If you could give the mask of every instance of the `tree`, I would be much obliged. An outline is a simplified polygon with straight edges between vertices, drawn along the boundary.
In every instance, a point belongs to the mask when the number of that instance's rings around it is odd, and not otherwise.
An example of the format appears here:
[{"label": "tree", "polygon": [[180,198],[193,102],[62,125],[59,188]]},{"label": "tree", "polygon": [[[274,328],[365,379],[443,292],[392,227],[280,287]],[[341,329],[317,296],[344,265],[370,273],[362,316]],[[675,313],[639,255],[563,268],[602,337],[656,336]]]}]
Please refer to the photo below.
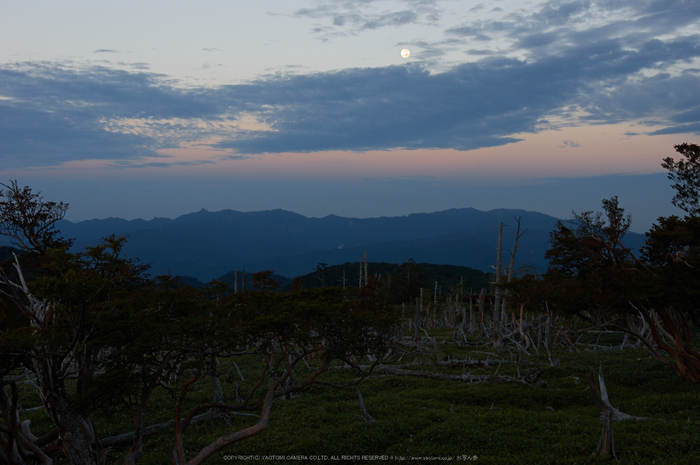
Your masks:
[{"label": "tree", "polygon": [[672,358],[673,363],[661,359],[687,381],[700,382],[700,352],[692,346],[691,323],[697,326],[700,322],[700,310],[698,306],[700,290],[700,145],[684,143],[675,146],[676,151],[686,158],[677,162],[671,156],[664,159],[662,166],[669,171],[669,178],[676,182],[672,185],[676,192],[672,203],[688,213],[683,219],[676,216],[659,218],[648,233],[642,255],[651,276],[640,290],[646,297],[646,306],[640,311],[650,326],[652,336],[657,346]]},{"label": "tree", "polygon": [[35,194],[27,185],[21,189],[15,179],[8,184],[0,183],[4,189],[0,191],[0,235],[9,236],[15,245],[25,250],[31,250],[42,254],[53,248],[62,248],[70,246],[71,242],[57,237],[58,233],[55,226],[56,222],[64,218],[69,205],[62,202],[45,201],[39,192]]},{"label": "tree", "polygon": [[[230,295],[220,308],[211,309],[211,316],[221,324],[212,325],[207,338],[217,341],[217,357],[261,355],[264,361],[262,370],[256,375],[257,381],[248,393],[228,403],[222,402],[205,403],[194,408],[186,415],[181,414],[180,409],[189,386],[199,379],[201,371],[197,371],[182,388],[176,413],[176,434],[172,457],[173,464],[199,464],[225,447],[259,433],[268,427],[274,399],[285,396],[313,384],[341,387],[357,384],[369,375],[390,348],[395,337],[398,314],[386,304],[377,291],[375,280],[370,280],[369,286],[348,291],[337,287],[279,293],[260,291]],[[219,408],[231,412],[258,411],[261,419],[250,426],[220,437],[187,459],[182,443],[182,435],[195,414],[209,408]],[[354,376],[344,384],[334,385],[319,379],[329,368],[333,360],[340,360],[354,369]],[[308,365],[306,360],[312,356],[316,365]],[[365,356],[370,363],[364,365],[360,363]]]},{"label": "tree", "polygon": [[[356,376],[346,384],[355,384],[367,376],[392,344],[397,317],[371,285],[350,295],[337,288],[294,292],[286,294],[260,291],[223,296],[226,287],[216,282],[200,291],[169,277],[149,278],[146,267],[122,256],[125,238],[110,236],[99,245],[74,254],[66,250],[69,242],[59,238],[55,228],[55,205],[26,189],[14,189],[31,202],[7,202],[3,224],[17,225],[9,230],[25,250],[0,267],[0,406],[4,426],[0,423],[0,462],[16,465],[48,461],[58,452],[72,465],[96,465],[103,462],[104,448],[120,441],[132,442],[124,462],[134,465],[140,456],[147,431],[174,425],[172,461],[177,464],[199,464],[224,447],[258,433],[267,427],[274,399],[318,382],[333,360],[342,360],[354,367]],[[257,411],[262,414],[259,422],[219,438],[187,460],[182,439],[187,429],[200,419],[217,417],[235,411]],[[254,356],[265,360],[250,391],[225,403],[218,380],[217,360]],[[40,439],[32,436],[28,423],[20,421],[17,400],[16,375],[18,368],[29,374],[55,430]],[[133,431],[113,438],[99,438],[91,418],[96,412],[107,413],[125,410],[132,414]],[[145,417],[156,388],[180,392],[171,423],[146,426]],[[215,399],[183,412],[188,389],[206,375],[215,386]],[[312,354],[319,354],[320,365],[303,370],[298,367]],[[271,272],[259,275],[268,289]],[[359,364],[368,355],[370,363]]]},{"label": "tree", "polygon": [[668,366],[687,381],[700,382],[700,352],[693,347],[691,325],[700,326],[700,310],[697,305],[700,300],[700,217],[691,215],[681,219],[675,216],[659,218],[647,235],[647,240],[642,251],[642,256],[648,270],[637,289],[638,296],[645,300],[637,307],[649,325],[652,337],[660,352],[666,353],[672,360],[672,364],[657,351],[656,355]]},{"label": "tree", "polygon": [[408,261],[398,266],[394,272],[390,274],[389,279],[390,285],[388,291],[390,298],[393,303],[399,304],[407,302],[414,302],[421,294],[420,289],[426,286],[427,278],[420,265],[416,263],[413,259],[409,259]]},{"label": "tree", "polygon": [[669,171],[668,177],[675,182],[672,187],[677,191],[673,199],[673,204],[692,215],[698,215],[700,212],[700,146],[694,144],[684,143],[674,146],[675,150],[685,158],[678,161],[676,161],[671,157],[664,158],[662,166]]},{"label": "tree", "polygon": [[318,263],[316,267],[316,271],[319,275],[320,273],[321,286],[325,288],[325,279],[326,277],[329,273],[327,267],[328,267],[327,263]]},{"label": "tree", "polygon": [[[95,374],[100,367],[99,355],[107,348],[101,337],[109,332],[109,322],[116,310],[127,303],[135,303],[142,281],[142,269],[119,256],[124,239],[111,237],[104,244],[73,255],[64,249],[46,249],[41,255],[41,267],[32,269],[31,280],[24,272],[21,258],[35,258],[31,253],[14,256],[12,273],[5,267],[0,278],[0,290],[5,296],[2,314],[14,324],[2,328],[0,339],[0,355],[12,355],[17,365],[29,372],[47,413],[56,428],[57,447],[71,464],[99,464],[102,449],[91,419],[94,404],[91,400],[100,393],[93,389]],[[31,444],[27,434],[16,433],[11,440],[17,443]],[[68,385],[68,378],[75,378],[75,393]]]},{"label": "tree", "polygon": [[631,273],[636,273],[636,259],[629,250],[623,245],[622,240],[631,223],[630,217],[624,215],[624,209],[620,206],[616,196],[602,201],[604,213],[587,211],[579,214],[573,212],[573,218],[568,225],[559,221],[550,235],[551,247],[544,256],[551,261],[545,277],[550,297],[559,310],[569,314],[577,314],[587,319],[607,318],[617,310],[628,307],[628,300],[632,297],[628,279]]},{"label": "tree", "polygon": [[569,221],[572,227],[567,226],[559,220],[550,236],[552,247],[545,255],[550,261],[550,268],[565,275],[586,275],[607,267],[624,265],[630,261],[629,251],[621,242],[631,224],[631,216],[624,216],[624,208],[620,207],[617,196],[602,200],[603,212],[586,211],[579,214],[573,212],[573,219]]},{"label": "tree", "polygon": [[262,289],[264,291],[268,291],[275,290],[281,286],[282,282],[280,281],[273,280],[274,270],[264,270],[252,274],[252,286]]},{"label": "tree", "polygon": [[[639,259],[620,242],[630,225],[630,220],[619,206],[616,197],[602,201],[605,214],[588,212],[574,216],[573,228],[559,222],[551,235],[552,246],[546,255],[550,260],[550,267],[542,283],[556,309],[570,315],[574,314],[600,325],[604,324],[626,331],[637,338],[661,361],[687,381],[700,383],[700,352],[693,347],[691,324],[700,325],[700,315],[697,302],[700,295],[700,222],[698,203],[700,196],[700,148],[693,144],[682,144],[675,147],[688,160],[676,162],[669,156],[662,165],[672,173],[668,176],[676,181],[674,203],[689,214],[685,217],[661,217],[646,235],[647,239]],[[649,331],[648,338],[644,333],[647,327]]]},{"label": "tree", "polygon": [[[72,242],[59,237],[54,224],[65,215],[68,204],[44,201],[40,194],[34,194],[29,187],[19,188],[17,181],[11,181],[2,192],[0,204],[0,232],[11,237],[14,243],[26,251],[19,256],[14,255],[10,267],[4,266],[0,274],[0,291],[3,295],[2,310],[4,327],[0,329],[0,353],[10,356],[14,367],[21,367],[33,374],[35,384],[47,413],[56,426],[57,447],[71,463],[99,463],[101,448],[88,414],[80,405],[79,400],[88,393],[95,368],[94,359],[96,354],[91,343],[110,296],[110,284],[123,269],[109,270],[105,268],[119,252],[120,242],[114,239],[103,247],[93,248],[82,255],[69,254],[66,249]],[[8,425],[11,431],[9,438],[3,438],[7,444],[8,460],[16,461],[27,455],[43,461],[45,453],[36,446],[27,432]],[[69,374],[77,377],[76,402],[70,401],[66,382]],[[6,401],[3,412],[17,413]],[[4,380],[8,372],[3,372],[2,387],[13,382]],[[106,251],[111,245],[114,256]],[[120,289],[126,289],[122,282]]]}]

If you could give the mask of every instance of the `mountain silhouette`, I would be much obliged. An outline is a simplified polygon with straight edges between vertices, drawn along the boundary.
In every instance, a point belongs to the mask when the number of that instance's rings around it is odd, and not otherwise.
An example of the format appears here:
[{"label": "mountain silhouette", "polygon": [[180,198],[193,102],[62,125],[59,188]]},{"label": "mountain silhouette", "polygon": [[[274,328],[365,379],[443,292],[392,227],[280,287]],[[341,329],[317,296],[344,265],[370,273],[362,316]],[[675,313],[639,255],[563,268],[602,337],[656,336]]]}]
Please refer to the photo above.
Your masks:
[{"label": "mountain silhouette", "polygon": [[[480,211],[469,207],[430,213],[418,213],[405,216],[358,219],[331,215],[321,218],[311,218],[284,210],[245,212],[226,210],[211,213],[205,209],[173,219],[161,218],[128,221],[120,218],[95,219],[75,223],[64,220],[57,225],[64,237],[75,238],[74,248],[78,249],[98,244],[101,238],[113,234],[128,236],[124,251],[126,255],[151,265],[151,273],[190,276],[206,281],[231,271],[245,268],[248,273],[271,268],[279,275],[292,277],[312,272],[318,263],[332,265],[362,260],[365,250],[369,260],[376,262],[401,263],[413,258],[418,262],[465,266],[490,272],[495,262],[499,224],[504,222],[504,264],[509,262],[517,226],[516,218],[520,218],[522,231],[527,230],[521,239],[515,266],[543,270],[548,266],[543,254],[549,247],[549,235],[558,219],[541,213],[514,209]],[[625,239],[628,247],[639,248],[644,238],[641,234],[628,233]]]}]

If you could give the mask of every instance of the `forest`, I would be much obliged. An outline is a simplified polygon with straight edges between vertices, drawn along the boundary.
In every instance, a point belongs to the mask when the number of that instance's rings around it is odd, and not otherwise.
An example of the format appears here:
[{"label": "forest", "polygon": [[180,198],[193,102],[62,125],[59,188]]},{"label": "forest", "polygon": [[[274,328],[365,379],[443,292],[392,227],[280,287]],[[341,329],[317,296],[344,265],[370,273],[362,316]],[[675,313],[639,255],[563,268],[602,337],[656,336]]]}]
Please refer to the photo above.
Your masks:
[{"label": "forest", "polygon": [[600,212],[577,212],[550,232],[549,267],[543,274],[517,267],[518,248],[527,240],[527,226],[514,217],[515,243],[503,245],[502,236],[494,237],[494,268],[489,277],[464,267],[452,268],[413,262],[369,265],[367,258],[334,267],[320,262],[315,272],[283,286],[271,269],[234,277],[236,284],[216,280],[197,287],[172,276],[149,276],[148,267],[122,254],[127,237],[108,236],[99,245],[75,252],[56,227],[69,205],[50,200],[13,180],[1,185],[0,233],[13,239],[14,248],[4,248],[0,280],[0,464],[124,464],[278,463],[442,461],[496,463],[598,463],[613,457],[624,463],[674,463],[700,460],[700,416],[697,411],[700,359],[698,344],[700,277],[700,145],[682,143],[674,148],[680,157],[662,160],[676,193],[672,200],[686,215],[658,218],[640,250],[631,250],[621,242],[632,223],[616,197],[602,200]]}]

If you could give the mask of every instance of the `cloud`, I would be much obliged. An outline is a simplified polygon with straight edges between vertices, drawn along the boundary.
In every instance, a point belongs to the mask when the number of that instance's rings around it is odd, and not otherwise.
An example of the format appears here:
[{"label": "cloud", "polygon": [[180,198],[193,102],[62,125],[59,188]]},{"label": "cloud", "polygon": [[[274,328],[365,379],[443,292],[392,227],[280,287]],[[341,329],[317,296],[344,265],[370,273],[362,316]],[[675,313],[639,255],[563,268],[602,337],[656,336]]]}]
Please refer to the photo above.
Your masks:
[{"label": "cloud", "polygon": [[[419,57],[425,63],[434,58],[443,56],[448,52],[457,50],[463,46],[463,41],[459,39],[450,38],[434,42],[420,41],[401,42],[397,45],[404,46],[419,47],[418,51],[412,53],[412,57]],[[434,67],[438,64],[430,63]]]},{"label": "cloud", "polygon": [[678,33],[682,28],[696,24],[700,14],[700,3],[683,0],[674,0],[667,2],[656,0],[641,0],[633,2],[616,0],[579,0],[571,1],[549,0],[529,10],[523,9],[488,19],[478,18],[446,29],[445,33],[451,36],[466,37],[482,41],[496,41],[502,45],[509,44],[510,51],[520,56],[526,53],[533,58],[560,53],[568,48],[589,46],[593,44],[610,40],[617,40],[629,47],[636,47],[654,37]]},{"label": "cloud", "polygon": [[108,168],[114,169],[131,168],[166,168],[174,166],[197,166],[207,164],[213,164],[213,160],[197,160],[193,161],[183,161],[161,162],[144,162],[122,161],[117,161],[109,165]]},{"label": "cloud", "polygon": [[[247,153],[296,151],[446,148],[466,150],[515,142],[514,134],[537,132],[548,117],[557,116],[565,117],[570,125],[610,123],[654,116],[671,125],[673,116],[700,106],[700,78],[689,73],[676,77],[665,74],[644,78],[640,73],[664,68],[700,56],[700,38],[694,37],[667,41],[649,40],[634,51],[618,40],[602,41],[532,61],[490,57],[456,66],[443,73],[433,73],[419,66],[404,66],[370,69],[357,69],[254,83],[246,89],[254,95],[269,95],[261,104],[269,104],[269,109],[259,115],[275,130],[252,133],[245,137],[220,142],[217,146]],[[585,113],[581,118],[572,109]],[[653,87],[654,93],[643,92]]]},{"label": "cloud", "polygon": [[43,63],[34,63],[0,67],[0,95],[12,96],[10,100],[0,100],[0,152],[5,167],[57,165],[66,161],[93,159],[135,159],[158,156],[157,150],[177,146],[176,141],[155,138],[139,131],[123,132],[110,130],[108,122],[123,118],[146,117],[155,118],[172,117],[190,118],[203,115],[213,117],[223,113],[214,102],[204,103],[206,91],[184,92],[165,82],[162,76],[94,67],[83,69],[74,69]]},{"label": "cloud", "polygon": [[[664,134],[684,132],[698,132],[692,128],[692,123],[700,122],[700,73],[690,70],[674,76],[668,73],[661,72],[651,76],[630,78],[614,87],[601,92],[589,92],[585,97],[580,99],[580,107],[588,113],[585,119],[592,122],[616,122],[645,118],[644,124],[648,126],[668,126],[670,127],[650,134]],[[680,44],[677,49],[686,50],[680,53],[700,53],[697,43],[691,46]],[[678,52],[668,50],[668,57]],[[655,44],[648,49],[655,49],[659,44]],[[665,65],[659,65],[662,69]]]},{"label": "cloud", "polygon": [[656,135],[679,134],[691,134],[700,135],[700,122],[695,123],[673,126],[658,130],[654,131],[648,133],[648,135]]},{"label": "cloud", "polygon": [[418,17],[413,11],[405,10],[404,11],[394,12],[379,15],[364,22],[361,29],[376,29],[388,26],[399,26],[411,23],[416,22]]},{"label": "cloud", "polygon": [[[487,37],[506,34],[519,48],[520,56],[504,56],[472,49],[477,61],[454,65],[439,72],[419,63],[379,68],[359,68],[328,72],[266,75],[248,83],[216,87],[183,86],[163,75],[135,70],[130,71],[62,63],[25,63],[0,65],[0,152],[5,167],[58,165],[66,161],[95,159],[134,163],[158,156],[164,149],[196,144],[229,150],[233,159],[261,153],[309,152],[333,150],[356,151],[407,149],[445,149],[468,150],[517,142],[523,133],[535,133],[556,124],[581,125],[644,121],[651,134],[700,133],[700,71],[692,65],[700,60],[700,35],[683,28],[700,18],[700,7],[694,2],[676,2],[666,9],[651,1],[635,3],[607,0],[595,2],[548,2],[534,12],[511,14],[496,21],[472,22],[447,31],[449,36],[442,42],[422,42],[426,56],[439,57],[442,49],[459,47],[464,36]],[[370,0],[326,4],[300,14],[329,18],[376,4]],[[384,13],[374,15],[378,28],[403,19]],[[370,18],[363,13],[360,19],[345,18],[359,28]],[[433,2],[420,2],[423,8],[434,8]]]},{"label": "cloud", "polygon": [[146,71],[150,69],[150,64],[141,62],[131,63],[125,63],[121,62],[120,65],[127,66],[133,69],[142,71]]},{"label": "cloud", "polygon": [[320,35],[321,40],[327,41],[333,38],[357,34],[365,30],[374,30],[386,27],[398,27],[410,24],[424,23],[429,24],[434,23],[441,17],[441,11],[437,8],[435,0],[406,0],[402,2],[410,8],[395,10],[388,8],[387,2],[375,0],[358,0],[330,1],[326,0],[311,8],[302,8],[295,11],[294,16],[299,17],[305,17],[330,21],[327,25],[313,27],[312,32]]},{"label": "cloud", "polygon": [[22,102],[0,103],[0,153],[4,167],[41,166],[54,165],[66,161],[88,159],[136,158],[157,155],[152,146],[152,141],[137,134],[113,134],[99,130],[99,122],[92,118],[72,118],[69,112],[49,112],[26,105]]},{"label": "cloud", "polygon": [[198,67],[200,68],[198,69],[207,70],[214,68],[219,68],[224,67],[224,65],[219,63],[215,63],[213,64],[209,63],[205,63]]},{"label": "cloud", "polygon": [[570,147],[571,148],[576,148],[580,147],[580,144],[577,143],[569,140],[565,140],[564,142],[563,140],[563,145],[557,146],[560,148]]}]

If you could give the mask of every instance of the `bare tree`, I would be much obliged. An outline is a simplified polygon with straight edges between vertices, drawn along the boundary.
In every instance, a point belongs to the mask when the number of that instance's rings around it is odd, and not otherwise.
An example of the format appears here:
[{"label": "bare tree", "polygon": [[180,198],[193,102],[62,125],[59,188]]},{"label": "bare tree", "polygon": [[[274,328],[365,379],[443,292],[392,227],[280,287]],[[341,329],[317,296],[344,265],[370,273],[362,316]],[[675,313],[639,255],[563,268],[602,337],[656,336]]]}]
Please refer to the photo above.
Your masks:
[{"label": "bare tree", "polygon": [[[512,281],[515,260],[519,245],[520,238],[524,235],[527,230],[520,232],[521,228],[521,217],[517,217],[515,220],[517,224],[517,228],[516,232],[515,241],[513,249],[511,253],[511,258],[508,269],[507,280],[506,282],[509,283]],[[506,289],[505,294],[503,297],[502,306],[502,310],[501,314],[502,316],[507,314],[507,307],[509,294],[509,290]]]},{"label": "bare tree", "polygon": [[502,248],[502,239],[503,223],[501,222],[499,226],[499,230],[497,248],[497,258],[496,262],[494,286],[495,290],[495,300],[493,308],[493,318],[492,337],[493,347],[499,347],[502,345],[501,334],[501,305],[502,295],[501,280],[502,268],[501,264]]}]

